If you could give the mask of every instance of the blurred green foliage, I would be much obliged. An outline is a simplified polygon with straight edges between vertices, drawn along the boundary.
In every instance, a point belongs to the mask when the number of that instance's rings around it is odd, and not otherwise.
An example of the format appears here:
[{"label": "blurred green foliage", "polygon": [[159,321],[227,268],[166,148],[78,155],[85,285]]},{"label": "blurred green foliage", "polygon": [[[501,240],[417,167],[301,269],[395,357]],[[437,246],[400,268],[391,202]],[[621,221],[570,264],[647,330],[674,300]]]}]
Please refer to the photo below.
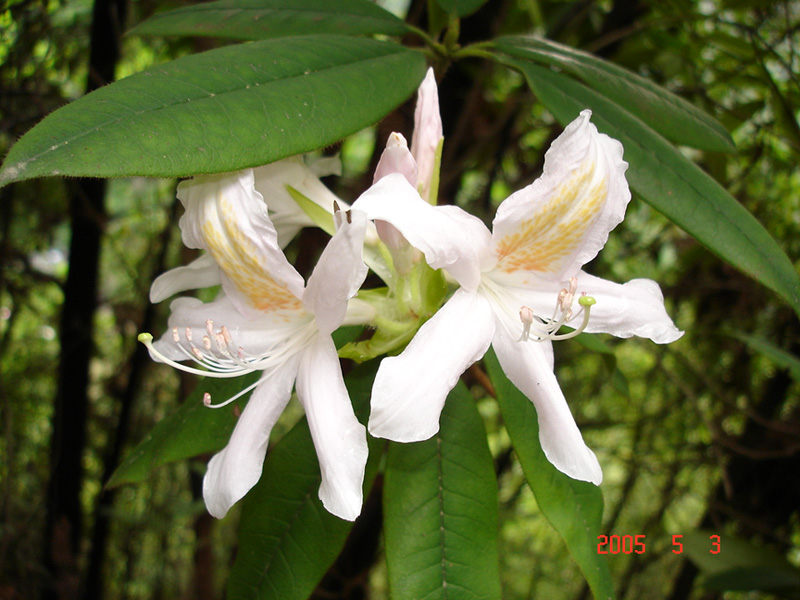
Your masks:
[{"label": "blurred green foliage", "polygon": [[[796,356],[800,353],[797,317],[780,299],[715,258],[649,206],[635,198],[590,271],[618,282],[644,276],[661,282],[670,312],[687,335],[672,346],[656,346],[642,340],[605,339],[630,392],[626,397],[614,383],[614,365],[580,344],[556,344],[556,372],[582,431],[604,467],[605,532],[613,535],[646,535],[647,553],[608,556],[618,598],[767,599],[768,593],[705,591],[694,567],[673,551],[672,535],[688,535],[698,528],[753,541],[800,567],[800,491],[796,476],[800,459],[800,390],[781,363],[729,333],[740,332]],[[627,1],[493,0],[461,23],[462,36],[474,41],[496,35],[532,32],[601,55],[674,91],[723,123],[735,140],[739,154],[686,152],[762,222],[795,264],[800,260],[800,125],[800,3],[790,0],[711,0]],[[50,418],[59,351],[58,318],[67,264],[66,200],[72,181],[47,179],[14,184],[0,193],[0,597],[36,597],[40,581],[43,499],[49,471]],[[89,532],[96,516],[105,464],[119,419],[119,398],[127,388],[136,335],[143,327],[149,284],[158,272],[186,261],[177,234],[173,181],[126,179],[113,181],[109,189],[95,344],[83,506]],[[110,541],[104,561],[108,598],[202,597],[220,597],[234,547],[237,509],[222,522],[211,522],[198,498],[197,481],[204,468],[201,460],[160,468],[143,485],[119,488],[112,510]],[[559,130],[553,118],[529,93],[519,75],[489,64],[466,61],[453,66],[441,84],[446,138],[440,198],[458,204],[490,221],[497,203],[539,174],[544,149]],[[85,88],[90,2],[16,0],[0,7],[0,153],[36,122]],[[539,511],[513,453],[496,403],[482,386],[480,366],[465,377],[485,421],[500,483],[501,571],[505,599],[590,597],[566,547]],[[193,382],[152,364],[136,393],[127,446],[133,446],[186,396]],[[342,144],[345,177],[330,182],[340,196],[352,200],[371,178],[375,150],[392,130],[409,131],[410,106]],[[124,75],[215,43],[208,40],[129,39],[117,73]],[[132,2],[132,25],[175,2]],[[380,563],[371,571],[373,598],[385,598],[385,569]],[[407,10],[411,21],[424,26],[424,3],[414,1]],[[289,251],[299,255],[319,241],[305,233]],[[297,420],[297,409],[278,426],[274,441]],[[159,306],[154,327],[163,327],[166,306]]]}]

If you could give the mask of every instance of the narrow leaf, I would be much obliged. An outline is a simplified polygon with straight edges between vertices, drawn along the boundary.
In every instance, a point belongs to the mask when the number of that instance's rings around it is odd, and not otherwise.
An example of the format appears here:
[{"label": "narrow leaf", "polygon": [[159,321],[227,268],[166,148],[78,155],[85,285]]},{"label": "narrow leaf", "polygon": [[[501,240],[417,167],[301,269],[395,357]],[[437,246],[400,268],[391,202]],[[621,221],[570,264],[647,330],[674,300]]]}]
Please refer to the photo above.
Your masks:
[{"label": "narrow leaf", "polygon": [[515,61],[514,65],[524,73],[532,90],[562,124],[570,123],[585,107],[594,110],[592,119],[599,130],[621,141],[630,167],[626,175],[632,188],[638,195],[718,256],[750,277],[778,293],[800,314],[800,280],[792,263],[777,243],[753,216],[714,180],[653,130],[617,104],[568,77],[527,62]]},{"label": "narrow leaf", "polygon": [[603,600],[614,598],[614,589],[605,557],[597,554],[597,536],[601,533],[603,500],[600,488],[590,483],[574,480],[557,470],[546,458],[539,442],[537,415],[532,403],[507,379],[494,353],[491,349],[484,359],[487,370],[493,384],[506,428],[526,477],[541,511],[563,539],[569,551],[581,569],[596,599]]},{"label": "narrow leaf", "polygon": [[491,455],[488,448],[482,420],[466,387],[461,382],[448,397],[441,419],[441,430],[428,441],[411,444],[391,444],[388,451],[384,485],[384,527],[387,567],[392,598],[396,600],[444,599],[453,600],[496,599],[502,597],[499,581],[497,487]]},{"label": "narrow leaf", "polygon": [[362,38],[329,35],[297,37],[230,46],[186,57],[152,68],[102,88],[52,113],[13,145],[0,171],[0,184],[47,175],[99,176],[103,177],[136,175],[178,177],[252,167],[328,145],[379,120],[413,93],[425,74],[425,57],[419,52],[391,43]]},{"label": "narrow leaf", "polygon": [[231,397],[256,380],[257,376],[252,374],[234,379],[219,379],[207,378],[198,382],[196,389],[173,414],[161,420],[127,457],[110,478],[107,487],[113,487],[127,483],[139,483],[146,480],[152,471],[164,464],[220,450],[226,445],[237,420],[236,414],[244,407],[248,394],[226,407],[219,409],[208,409],[203,402],[203,393],[210,393],[212,397],[221,400]]},{"label": "narrow leaf", "polygon": [[338,0],[334,4],[328,0],[305,0],[301,3],[296,0],[221,0],[213,2],[192,5],[157,14],[128,32],[135,35],[157,35],[206,36],[242,40],[252,40],[313,34],[367,35],[371,34],[402,35],[409,30],[403,21],[369,0]]},{"label": "narrow leaf", "polygon": [[[306,600],[339,553],[353,524],[332,515],[325,510],[317,496],[321,480],[317,456],[306,419],[302,420],[268,452],[260,482],[244,498],[240,522],[237,556],[228,581],[227,598],[233,599],[252,599]],[[345,380],[358,414],[365,412],[376,367],[371,364],[355,370]],[[382,454],[383,442],[370,438],[370,454],[364,481],[365,499],[372,486]]]},{"label": "narrow leaf", "polygon": [[729,335],[745,343],[753,351],[762,354],[771,360],[781,368],[787,369],[795,381],[800,381],[800,358],[776,345],[765,338],[750,335],[740,331],[728,331]]},{"label": "narrow leaf", "polygon": [[719,122],[686,100],[642,77],[619,66],[582,51],[548,40],[531,36],[509,36],[500,38],[495,41],[496,48],[513,56],[558,68],[582,81],[589,87],[634,115],[660,134],[674,143],[709,151],[735,152],[736,148],[730,135]]}]

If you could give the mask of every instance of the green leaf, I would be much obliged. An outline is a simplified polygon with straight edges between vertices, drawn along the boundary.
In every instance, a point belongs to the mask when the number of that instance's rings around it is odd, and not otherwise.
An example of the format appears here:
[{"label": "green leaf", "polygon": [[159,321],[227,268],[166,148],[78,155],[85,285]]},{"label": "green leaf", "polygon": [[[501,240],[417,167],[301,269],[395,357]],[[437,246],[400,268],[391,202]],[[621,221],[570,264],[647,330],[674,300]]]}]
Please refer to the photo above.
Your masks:
[{"label": "green leaf", "polygon": [[392,443],[389,447],[384,484],[384,529],[386,557],[391,595],[394,600],[479,599],[495,600],[502,597],[499,578],[497,484],[483,424],[473,400],[462,382],[448,396],[441,418],[441,430],[432,438],[424,442],[409,444]]},{"label": "green leaf", "polygon": [[[707,589],[721,590],[758,590],[779,594],[788,598],[800,598],[800,571],[789,563],[786,558],[770,548],[758,545],[746,540],[708,530],[699,530],[684,535],[683,545],[687,555],[696,564],[703,574],[703,587]],[[714,554],[710,550],[719,548],[719,552]]]},{"label": "green leaf", "polygon": [[736,148],[731,137],[718,121],[682,98],[640,76],[621,67],[592,55],[558,43],[531,36],[509,36],[498,38],[494,43],[498,49],[510,55],[557,68],[581,80],[589,87],[635,116],[666,138],[676,143],[708,151],[735,152]]},{"label": "green leaf", "polygon": [[508,380],[501,368],[494,352],[490,350],[483,359],[495,390],[505,425],[529,485],[543,514],[564,540],[569,551],[581,569],[596,599],[614,599],[614,589],[605,556],[597,554],[597,536],[601,533],[603,502],[601,489],[590,483],[574,480],[557,470],[546,458],[539,442],[537,415],[532,403]]},{"label": "green leaf", "polygon": [[714,180],[658,134],[619,105],[570,78],[528,62],[514,61],[513,65],[524,73],[532,90],[559,122],[565,125],[575,119],[582,109],[593,109],[593,121],[601,131],[619,140],[624,145],[625,159],[631,164],[626,174],[631,187],[638,195],[718,256],[750,277],[778,293],[800,314],[800,280],[794,266],[777,243],[756,219]]},{"label": "green leaf", "polygon": [[483,6],[488,0],[436,0],[438,5],[446,12],[450,15],[461,18],[471,15]]},{"label": "green leaf", "polygon": [[781,368],[787,369],[795,381],[800,381],[800,358],[793,354],[777,346],[766,339],[746,334],[739,331],[729,331],[727,334],[745,343],[752,351],[760,353],[768,358]]},{"label": "green leaf", "polygon": [[213,398],[221,400],[231,397],[255,381],[258,375],[252,374],[240,378],[230,379],[205,378],[198,382],[196,389],[173,414],[161,420],[127,457],[110,478],[107,487],[113,487],[127,483],[139,483],[146,480],[152,471],[164,464],[220,450],[226,445],[237,420],[237,412],[244,408],[246,395],[228,406],[218,409],[207,408],[203,402],[203,393],[210,393]]},{"label": "green leaf", "polygon": [[155,15],[131,30],[129,34],[162,36],[169,35],[206,36],[242,40],[253,40],[335,32],[341,35],[368,35],[373,34],[402,35],[408,32],[408,28],[403,21],[369,0],[302,0],[221,0],[188,6]]},{"label": "green leaf", "polygon": [[379,120],[411,95],[421,81],[426,69],[423,53],[388,42],[332,35],[285,38],[225,47],[179,59],[147,70],[104,87],[56,111],[33,128],[13,146],[0,170],[0,184],[47,175],[97,176],[102,177],[139,175],[170,177],[184,177],[202,173],[225,172],[263,164],[328,145]]},{"label": "green leaf", "polygon": [[[239,528],[237,556],[228,581],[227,597],[231,599],[261,599],[306,600],[339,553],[353,524],[332,515],[325,510],[317,496],[321,480],[316,453],[306,419],[302,420],[268,452],[260,482],[244,497]],[[345,380],[357,413],[365,412],[377,365],[370,364],[354,370]],[[365,499],[373,483],[382,452],[384,442],[369,438],[370,454],[365,474]]]}]

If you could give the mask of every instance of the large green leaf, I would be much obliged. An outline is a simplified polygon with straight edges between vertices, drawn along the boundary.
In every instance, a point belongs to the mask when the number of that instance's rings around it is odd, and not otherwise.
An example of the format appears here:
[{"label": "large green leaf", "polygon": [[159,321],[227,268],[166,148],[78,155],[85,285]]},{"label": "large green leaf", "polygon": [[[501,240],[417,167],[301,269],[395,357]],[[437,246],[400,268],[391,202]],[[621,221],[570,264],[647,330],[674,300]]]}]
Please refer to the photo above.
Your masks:
[{"label": "large green leaf", "polygon": [[539,442],[537,415],[532,403],[506,378],[494,353],[491,349],[484,359],[487,370],[493,384],[506,428],[526,477],[540,509],[544,515],[562,537],[569,551],[581,569],[596,599],[603,600],[614,598],[613,584],[605,557],[597,554],[597,538],[601,531],[603,507],[603,500],[600,488],[590,483],[574,480],[557,470],[546,458]]},{"label": "large green leaf", "polygon": [[499,581],[497,491],[496,479],[482,421],[468,390],[461,382],[449,395],[442,414],[440,431],[428,441],[410,444],[391,444],[388,452],[384,486],[384,529],[386,558],[392,598],[396,600],[479,599],[495,600],[502,597]]},{"label": "large green leaf", "polygon": [[167,463],[217,451],[225,447],[237,420],[236,414],[245,406],[246,395],[230,405],[220,409],[208,409],[203,402],[203,393],[210,393],[215,402],[231,397],[256,380],[257,376],[252,374],[234,379],[219,379],[207,378],[199,381],[195,390],[174,413],[160,421],[147,436],[127,457],[114,473],[106,485],[111,487],[127,483],[138,483],[146,480],[154,469]]},{"label": "large green leaf", "polygon": [[[245,599],[306,600],[339,553],[353,524],[327,513],[317,496],[321,480],[318,461],[307,422],[304,418],[268,452],[260,482],[244,498],[239,529],[237,556],[228,581],[227,597],[231,599]],[[377,366],[370,364],[353,371],[345,380],[358,413],[364,413]],[[364,481],[365,499],[372,484],[380,461],[383,442],[370,438],[370,454]]]},{"label": "large green leaf", "polygon": [[391,43],[356,37],[318,35],[270,40],[230,46],[183,58],[147,70],[97,90],[52,113],[18,141],[10,151],[0,171],[0,184],[46,175],[109,176],[134,175],[180,177],[201,173],[224,172],[260,165],[327,145],[374,123],[409,97],[426,74],[423,53]]},{"label": "large green leaf", "polygon": [[736,148],[728,132],[713,118],[687,101],[646,79],[617,65],[610,63],[588,53],[548,40],[531,36],[510,36],[498,38],[494,43],[496,47],[507,54],[557,68],[581,80],[588,86],[637,117],[658,133],[675,143],[710,151],[735,152]]},{"label": "large green leaf", "polygon": [[343,35],[358,35],[373,34],[402,35],[409,30],[403,21],[369,0],[302,0],[219,0],[219,1],[190,5],[174,10],[157,14],[128,32],[137,35],[178,35],[207,36],[243,40],[252,40],[312,34],[325,34],[333,32]]},{"label": "large green leaf", "polygon": [[800,316],[800,280],[794,266],[777,243],[756,219],[714,180],[657,133],[619,105],[567,76],[529,62],[513,61],[513,65],[524,73],[532,90],[560,122],[565,125],[576,117],[582,109],[593,109],[593,121],[599,129],[622,142],[629,166],[627,177],[632,189],[643,199],[729,264],[781,295]]}]

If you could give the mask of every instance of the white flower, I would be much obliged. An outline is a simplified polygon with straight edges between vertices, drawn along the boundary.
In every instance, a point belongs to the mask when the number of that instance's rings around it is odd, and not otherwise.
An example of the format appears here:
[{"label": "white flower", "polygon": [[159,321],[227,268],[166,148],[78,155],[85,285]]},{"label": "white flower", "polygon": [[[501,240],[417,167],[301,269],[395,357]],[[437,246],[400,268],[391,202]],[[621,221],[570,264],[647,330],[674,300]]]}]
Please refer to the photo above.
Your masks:
[{"label": "white flower", "polygon": [[682,335],[666,314],[659,286],[652,281],[639,279],[620,285],[587,274],[580,269],[604,246],[610,232],[623,218],[630,194],[624,175],[627,165],[622,159],[622,145],[597,131],[587,110],[565,129],[546,154],[543,176],[499,205],[491,234],[480,220],[453,206],[430,206],[400,174],[386,176],[358,199],[353,208],[365,211],[371,219],[388,220],[414,246],[423,252],[432,268],[443,268],[461,285],[443,307],[423,326],[400,356],[383,359],[373,387],[369,428],[373,435],[403,442],[426,440],[438,431],[439,417],[447,395],[463,371],[483,356],[491,344],[507,377],[536,405],[541,445],[548,459],[561,471],[576,479],[600,483],[603,475],[594,453],[585,445],[554,375],[552,340],[571,335],[556,333],[564,324],[585,332],[605,332],[621,337],[644,336],[658,343],[672,342]]},{"label": "white flower", "polygon": [[[331,335],[346,319],[349,299],[355,295],[367,273],[361,254],[367,222],[362,212],[336,213],[338,230],[322,254],[307,284],[284,256],[262,195],[256,189],[252,169],[229,175],[200,176],[180,184],[178,195],[186,210],[180,224],[185,245],[206,250],[199,272],[208,273],[214,268],[223,292],[209,304],[192,298],[179,298],[172,302],[168,332],[153,345],[149,334],[140,335],[154,358],[188,372],[217,377],[231,377],[261,371],[258,383],[215,407],[223,405],[255,387],[253,394],[237,423],[227,446],[210,460],[202,489],[209,513],[220,518],[260,479],[270,432],[290,398],[294,386],[305,410],[321,467],[322,482],[318,495],[328,511],[351,521],[360,514],[367,447],[365,430],[355,417],[341,373],[338,357]],[[194,266],[175,269],[158,278],[159,292],[209,285],[213,278],[189,281]],[[188,359],[200,364],[201,369],[177,363]]]}]

